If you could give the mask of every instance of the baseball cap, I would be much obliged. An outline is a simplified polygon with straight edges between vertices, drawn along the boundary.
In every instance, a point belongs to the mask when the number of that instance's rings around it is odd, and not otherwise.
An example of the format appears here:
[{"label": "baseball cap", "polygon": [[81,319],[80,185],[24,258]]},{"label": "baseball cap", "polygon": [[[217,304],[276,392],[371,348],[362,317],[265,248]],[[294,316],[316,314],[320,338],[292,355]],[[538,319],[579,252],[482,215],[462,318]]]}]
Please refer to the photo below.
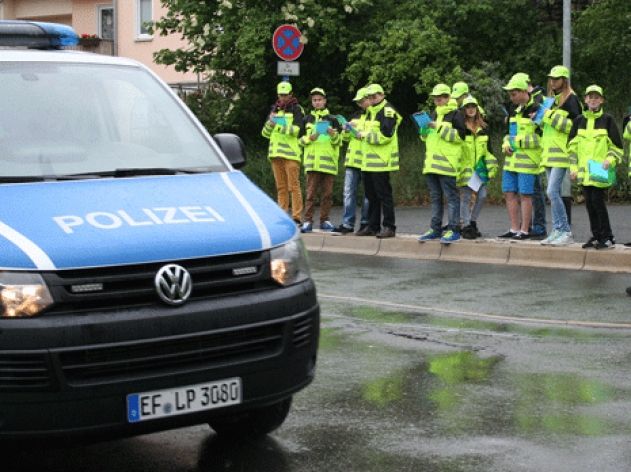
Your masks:
[{"label": "baseball cap", "polygon": [[463,95],[469,93],[469,89],[468,85],[464,82],[457,82],[453,84],[453,85],[451,94],[452,98],[459,98]]},{"label": "baseball cap", "polygon": [[471,95],[469,95],[463,100],[462,105],[463,107],[467,105],[473,104],[477,106],[478,106],[478,101]]},{"label": "baseball cap", "polygon": [[561,65],[557,65],[557,66],[552,67],[548,75],[548,77],[553,78],[561,78],[561,77],[569,79],[570,77],[570,70],[566,67]]},{"label": "baseball cap", "polygon": [[445,84],[440,83],[440,84],[435,85],[431,93],[430,92],[430,96],[451,95],[451,90],[449,86]]},{"label": "baseball cap", "polygon": [[363,88],[358,89],[354,98],[353,99],[354,102],[360,101],[366,97],[366,89],[365,87],[361,87]]},{"label": "baseball cap", "polygon": [[528,90],[528,82],[522,78],[516,78],[513,76],[509,81],[507,85],[503,87],[503,89],[508,91],[515,90],[520,90],[524,91]]},{"label": "baseball cap", "polygon": [[592,85],[588,86],[585,91],[585,95],[587,95],[590,93],[597,93],[603,97],[604,97],[603,88],[595,84]]},{"label": "baseball cap", "polygon": [[512,76],[511,80],[514,79],[522,80],[526,81],[527,84],[530,84],[532,82],[529,76],[529,74],[521,72],[517,72],[519,73],[516,73]]},{"label": "baseball cap", "polygon": [[377,93],[384,94],[384,90],[380,84],[373,83],[375,84],[371,84],[366,87],[366,92],[365,92],[367,96],[377,94]]},{"label": "baseball cap", "polygon": [[326,93],[325,93],[324,89],[317,87],[315,88],[314,88],[310,91],[310,95],[320,95],[324,97],[326,97]]},{"label": "baseball cap", "polygon": [[283,81],[283,82],[278,83],[277,88],[277,94],[288,94],[292,92],[292,87],[291,83]]}]

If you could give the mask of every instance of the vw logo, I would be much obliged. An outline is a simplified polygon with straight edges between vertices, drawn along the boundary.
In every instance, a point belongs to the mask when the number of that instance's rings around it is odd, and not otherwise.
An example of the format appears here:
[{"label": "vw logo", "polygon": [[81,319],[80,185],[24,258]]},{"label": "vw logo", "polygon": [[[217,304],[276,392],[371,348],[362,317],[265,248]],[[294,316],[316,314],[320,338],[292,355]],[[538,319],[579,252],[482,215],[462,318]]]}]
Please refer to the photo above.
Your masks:
[{"label": "vw logo", "polygon": [[192,290],[192,280],[188,271],[181,266],[174,264],[170,264],[162,267],[157,273],[154,280],[156,291],[162,301],[170,305],[180,305],[186,302],[190,295]]}]

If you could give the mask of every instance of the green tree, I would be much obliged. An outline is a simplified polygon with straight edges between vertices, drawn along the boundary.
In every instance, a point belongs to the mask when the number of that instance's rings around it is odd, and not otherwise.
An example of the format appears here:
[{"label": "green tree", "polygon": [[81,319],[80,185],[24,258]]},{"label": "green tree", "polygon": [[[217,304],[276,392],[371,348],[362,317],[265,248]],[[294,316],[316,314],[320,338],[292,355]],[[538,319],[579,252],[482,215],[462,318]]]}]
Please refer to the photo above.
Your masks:
[{"label": "green tree", "polygon": [[631,104],[631,82],[629,78],[629,64],[631,56],[631,3],[627,0],[604,0],[595,3],[577,16],[575,24],[575,38],[574,45],[575,59],[576,83],[583,88],[593,83],[597,83],[604,87],[607,100],[607,106],[608,110],[618,116],[622,115],[627,106]]}]

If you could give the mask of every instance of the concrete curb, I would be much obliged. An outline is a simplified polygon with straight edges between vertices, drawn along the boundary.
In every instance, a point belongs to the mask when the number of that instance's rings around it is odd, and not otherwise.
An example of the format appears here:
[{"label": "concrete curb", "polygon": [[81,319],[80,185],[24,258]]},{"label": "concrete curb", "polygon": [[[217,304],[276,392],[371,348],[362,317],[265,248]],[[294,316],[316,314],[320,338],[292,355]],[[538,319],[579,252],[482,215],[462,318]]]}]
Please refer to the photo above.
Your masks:
[{"label": "concrete curb", "polygon": [[317,251],[380,256],[424,260],[439,260],[537,267],[547,267],[561,269],[631,273],[631,249],[620,246],[604,250],[582,249],[580,243],[562,247],[541,246],[538,241],[507,241],[490,239],[464,240],[448,245],[441,244],[437,241],[419,243],[414,235],[403,234],[393,238],[381,240],[373,237],[359,237],[351,235],[340,235],[322,232],[301,234],[308,251]]}]

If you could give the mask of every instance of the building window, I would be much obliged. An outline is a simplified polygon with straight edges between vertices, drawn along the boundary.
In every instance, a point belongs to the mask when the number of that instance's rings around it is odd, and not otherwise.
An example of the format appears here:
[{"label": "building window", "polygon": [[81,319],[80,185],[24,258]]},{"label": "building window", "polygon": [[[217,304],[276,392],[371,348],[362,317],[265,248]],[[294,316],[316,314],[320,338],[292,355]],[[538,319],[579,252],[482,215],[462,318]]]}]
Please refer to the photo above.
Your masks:
[{"label": "building window", "polygon": [[137,37],[140,39],[147,39],[152,38],[147,28],[148,24],[152,22],[152,17],[153,11],[152,0],[137,0]]},{"label": "building window", "polygon": [[98,7],[98,36],[103,39],[112,40],[114,39],[114,8],[110,5],[103,5]]}]

